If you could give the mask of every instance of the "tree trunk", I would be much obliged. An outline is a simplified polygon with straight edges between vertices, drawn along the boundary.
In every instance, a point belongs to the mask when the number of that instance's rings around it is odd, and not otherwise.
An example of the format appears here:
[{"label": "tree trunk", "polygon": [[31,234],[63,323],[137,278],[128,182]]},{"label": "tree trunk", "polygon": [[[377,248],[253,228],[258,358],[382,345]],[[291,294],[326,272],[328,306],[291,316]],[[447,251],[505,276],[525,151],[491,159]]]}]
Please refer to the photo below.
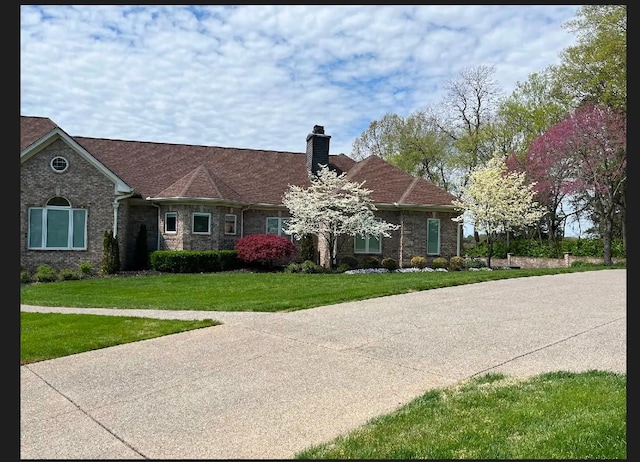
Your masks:
[{"label": "tree trunk", "polygon": [[494,237],[492,232],[488,232],[490,233],[487,233],[487,267],[491,269],[491,260],[493,247],[493,243]]}]

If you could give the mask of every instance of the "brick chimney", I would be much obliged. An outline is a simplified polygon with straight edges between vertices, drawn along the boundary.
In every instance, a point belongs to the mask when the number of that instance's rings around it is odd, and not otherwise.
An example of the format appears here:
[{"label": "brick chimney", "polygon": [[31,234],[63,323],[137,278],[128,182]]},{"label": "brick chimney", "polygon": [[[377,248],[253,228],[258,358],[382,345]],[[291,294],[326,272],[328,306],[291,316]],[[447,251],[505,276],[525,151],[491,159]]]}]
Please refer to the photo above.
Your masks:
[{"label": "brick chimney", "polygon": [[315,175],[320,168],[318,164],[329,165],[329,143],[331,136],[324,134],[324,127],[316,124],[313,128],[313,132],[308,135],[306,139],[307,145],[306,151],[307,159],[307,169],[311,174]]}]

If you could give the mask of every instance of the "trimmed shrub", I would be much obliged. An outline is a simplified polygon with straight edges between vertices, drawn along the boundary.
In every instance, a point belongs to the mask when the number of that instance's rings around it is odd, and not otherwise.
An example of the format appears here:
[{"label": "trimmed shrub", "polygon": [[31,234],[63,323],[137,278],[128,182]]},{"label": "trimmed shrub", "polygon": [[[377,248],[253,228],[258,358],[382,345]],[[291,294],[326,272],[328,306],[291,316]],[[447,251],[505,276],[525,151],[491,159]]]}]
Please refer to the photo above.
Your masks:
[{"label": "trimmed shrub", "polygon": [[284,273],[321,273],[325,272],[325,268],[321,266],[310,260],[305,260],[304,262],[300,263],[293,262],[284,268]]},{"label": "trimmed shrub", "polygon": [[364,261],[363,266],[365,269],[375,268],[379,268],[380,266],[380,260],[375,256],[371,255],[366,257]]},{"label": "trimmed shrub", "polygon": [[93,263],[89,261],[85,261],[80,263],[79,268],[80,274],[84,277],[89,277],[93,275]]},{"label": "trimmed shrub", "polygon": [[422,269],[426,267],[427,265],[427,261],[425,257],[421,256],[415,256],[411,258],[410,262],[411,266],[415,268]]},{"label": "trimmed shrub", "polygon": [[297,253],[296,247],[288,238],[274,234],[257,234],[243,237],[236,241],[235,248],[239,259],[246,262],[258,262],[272,266],[275,261],[282,260],[288,260]]},{"label": "trimmed shrub", "polygon": [[469,258],[465,259],[464,264],[465,268],[469,269],[473,268],[477,269],[480,268],[484,268],[487,266],[485,261],[480,259],[474,258]]},{"label": "trimmed shrub", "polygon": [[106,274],[114,274],[118,272],[120,268],[119,248],[117,236],[114,236],[112,229],[104,232],[103,249],[103,254],[101,268],[101,273]]},{"label": "trimmed shrub", "polygon": [[81,276],[79,272],[70,269],[64,268],[59,271],[58,276],[58,280],[62,281],[67,280],[77,280],[81,279]]},{"label": "trimmed shrub", "polygon": [[430,267],[434,269],[442,268],[446,269],[448,265],[447,259],[443,257],[437,257],[432,260]]},{"label": "trimmed shrub", "polygon": [[21,267],[20,274],[20,279],[21,283],[27,283],[31,282],[31,278],[28,271],[26,269],[22,268]]},{"label": "trimmed shrub", "polygon": [[314,262],[310,260],[305,260],[301,265],[302,272],[307,273],[321,273],[325,272],[325,268],[323,266],[319,265]]},{"label": "trimmed shrub", "polygon": [[340,262],[340,266],[346,265],[347,266],[347,270],[349,269],[353,269],[357,268],[358,264],[358,260],[355,257],[351,256],[345,256],[341,258]]},{"label": "trimmed shrub", "polygon": [[37,267],[37,271],[34,275],[34,280],[38,282],[52,282],[57,280],[56,272],[52,266],[44,264],[46,265],[41,265]]},{"label": "trimmed shrub", "polygon": [[227,250],[217,251],[213,250],[201,251],[177,250],[161,250],[150,253],[150,263],[152,268],[156,271],[178,273],[202,273],[217,272],[225,270],[233,269],[239,266],[237,258],[237,254],[235,250]]},{"label": "trimmed shrub", "polygon": [[398,267],[398,263],[395,259],[388,257],[387,258],[383,258],[380,265],[390,271],[395,271]]},{"label": "trimmed shrub", "polygon": [[463,257],[458,256],[454,256],[450,258],[449,265],[449,269],[453,271],[459,271],[463,269],[465,261]]}]

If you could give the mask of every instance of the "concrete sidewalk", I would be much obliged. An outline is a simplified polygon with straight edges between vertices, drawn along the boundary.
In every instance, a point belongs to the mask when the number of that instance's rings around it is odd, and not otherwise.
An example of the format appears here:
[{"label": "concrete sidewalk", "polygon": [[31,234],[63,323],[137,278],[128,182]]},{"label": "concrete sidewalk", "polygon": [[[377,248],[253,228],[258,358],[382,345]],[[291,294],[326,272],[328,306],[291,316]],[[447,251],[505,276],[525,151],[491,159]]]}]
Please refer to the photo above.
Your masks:
[{"label": "concrete sidewalk", "polygon": [[121,310],[21,307],[23,311],[53,311],[198,319],[211,318],[225,322],[221,325],[21,366],[21,459],[250,459],[293,458],[298,451],[354,429],[374,417],[389,412],[431,389],[452,385],[488,371],[523,376],[558,370],[579,372],[594,369],[626,373],[626,270],[620,269],[502,280],[353,302],[287,313],[173,312],[150,310]]}]

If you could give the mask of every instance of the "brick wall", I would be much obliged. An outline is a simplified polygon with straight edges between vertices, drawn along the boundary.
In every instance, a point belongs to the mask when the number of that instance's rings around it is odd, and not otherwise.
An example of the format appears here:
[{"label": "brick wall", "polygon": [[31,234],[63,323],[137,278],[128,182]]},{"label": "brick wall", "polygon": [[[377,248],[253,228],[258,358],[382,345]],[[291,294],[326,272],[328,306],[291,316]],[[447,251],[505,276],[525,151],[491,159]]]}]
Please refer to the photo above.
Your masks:
[{"label": "brick wall", "polygon": [[[102,173],[62,141],[58,140],[53,143],[21,164],[20,181],[20,267],[34,273],[39,265],[48,264],[58,270],[64,268],[77,270],[80,263],[87,261],[92,263],[96,272],[101,266],[104,232],[113,229],[113,201],[116,196],[113,183]],[[83,208],[87,210],[87,250],[28,250],[28,211],[30,207],[44,207],[49,199],[57,196],[63,197],[68,200],[73,208]],[[50,160],[56,156],[64,156],[70,164],[66,172],[58,173],[51,169]],[[120,225],[126,227],[126,219]]]},{"label": "brick wall", "polygon": [[[338,264],[343,256],[355,256],[361,266],[366,258],[372,255],[381,260],[385,258],[393,258],[403,267],[410,267],[410,260],[415,256],[425,256],[428,262],[439,256],[447,258],[457,255],[457,232],[458,224],[451,220],[456,214],[440,212],[401,211],[394,210],[378,210],[375,215],[387,222],[401,225],[400,229],[390,232],[391,238],[382,238],[381,253],[377,254],[354,254],[354,239],[350,237],[343,237],[338,244]],[[440,254],[427,256],[427,218],[435,218],[440,219]]]}]

